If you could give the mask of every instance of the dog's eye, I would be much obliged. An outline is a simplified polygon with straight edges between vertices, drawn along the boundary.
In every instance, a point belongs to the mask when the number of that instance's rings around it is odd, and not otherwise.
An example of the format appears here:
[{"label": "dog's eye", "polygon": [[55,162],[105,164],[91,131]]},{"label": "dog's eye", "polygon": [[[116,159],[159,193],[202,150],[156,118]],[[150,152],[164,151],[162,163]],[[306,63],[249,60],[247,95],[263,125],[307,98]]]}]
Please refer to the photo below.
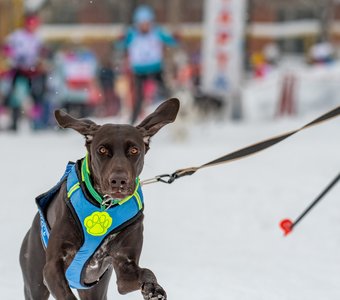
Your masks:
[{"label": "dog's eye", "polygon": [[140,151],[137,147],[133,146],[135,147],[130,147],[128,151],[128,154],[134,156],[132,155],[136,155],[140,153]]},{"label": "dog's eye", "polygon": [[108,153],[108,149],[106,148],[107,147],[101,146],[98,148],[98,152],[102,155],[107,155]]}]

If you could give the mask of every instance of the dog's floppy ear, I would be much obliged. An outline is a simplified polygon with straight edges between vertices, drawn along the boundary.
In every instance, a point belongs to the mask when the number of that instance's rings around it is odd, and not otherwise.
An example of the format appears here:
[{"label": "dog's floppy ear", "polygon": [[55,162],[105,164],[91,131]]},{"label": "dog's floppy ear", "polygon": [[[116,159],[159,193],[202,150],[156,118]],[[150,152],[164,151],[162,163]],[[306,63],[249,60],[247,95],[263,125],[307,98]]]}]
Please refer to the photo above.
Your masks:
[{"label": "dog's floppy ear", "polygon": [[174,122],[178,113],[180,104],[179,100],[175,98],[172,98],[162,103],[152,114],[151,114],[144,119],[136,128],[142,132],[145,145],[147,149],[149,148],[150,138],[160,130],[164,126],[169,123]]},{"label": "dog's floppy ear", "polygon": [[65,112],[61,110],[55,110],[54,114],[57,122],[60,127],[65,128],[71,128],[75,130],[81,134],[85,136],[87,142],[91,141],[95,133],[100,127],[100,125],[98,125],[92,121],[88,119],[78,119],[74,118]]}]

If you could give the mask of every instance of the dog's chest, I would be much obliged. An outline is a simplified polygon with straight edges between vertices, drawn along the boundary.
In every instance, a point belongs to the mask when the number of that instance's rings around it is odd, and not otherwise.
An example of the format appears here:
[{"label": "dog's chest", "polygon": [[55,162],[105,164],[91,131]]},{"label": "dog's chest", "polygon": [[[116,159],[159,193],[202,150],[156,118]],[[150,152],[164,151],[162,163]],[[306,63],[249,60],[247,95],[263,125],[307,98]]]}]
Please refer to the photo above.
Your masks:
[{"label": "dog's chest", "polygon": [[84,283],[92,283],[98,281],[107,269],[111,268],[113,263],[112,250],[112,245],[117,234],[110,234],[105,238],[100,247],[96,250],[92,256],[86,264],[84,270]]}]

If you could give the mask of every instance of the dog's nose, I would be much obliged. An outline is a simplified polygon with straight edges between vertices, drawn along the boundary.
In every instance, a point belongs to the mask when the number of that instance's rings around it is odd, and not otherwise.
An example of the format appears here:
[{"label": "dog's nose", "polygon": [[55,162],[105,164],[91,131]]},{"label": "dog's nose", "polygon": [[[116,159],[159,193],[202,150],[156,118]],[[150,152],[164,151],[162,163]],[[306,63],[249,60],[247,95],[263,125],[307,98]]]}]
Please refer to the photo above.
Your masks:
[{"label": "dog's nose", "polygon": [[120,173],[116,173],[118,174],[113,174],[110,178],[111,187],[114,188],[124,188],[126,187],[128,183],[128,179],[127,175]]}]

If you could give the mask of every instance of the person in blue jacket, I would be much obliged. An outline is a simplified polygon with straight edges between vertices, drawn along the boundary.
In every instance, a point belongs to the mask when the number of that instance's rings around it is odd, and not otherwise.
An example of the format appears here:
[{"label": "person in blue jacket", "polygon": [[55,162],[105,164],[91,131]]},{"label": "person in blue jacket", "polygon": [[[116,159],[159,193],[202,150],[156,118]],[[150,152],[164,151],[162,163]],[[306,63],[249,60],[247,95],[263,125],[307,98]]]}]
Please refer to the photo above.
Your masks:
[{"label": "person in blue jacket", "polygon": [[158,87],[163,97],[168,96],[166,87],[163,79],[164,57],[163,49],[164,45],[169,46],[177,46],[177,41],[173,36],[155,24],[155,16],[153,11],[148,5],[140,5],[135,11],[133,17],[133,25],[128,29],[124,39],[120,42],[118,46],[123,47],[127,50],[130,67],[134,77],[135,93],[131,119],[131,124],[134,124],[141,112],[143,101],[143,86],[145,81],[150,78],[154,79],[158,83]]}]

